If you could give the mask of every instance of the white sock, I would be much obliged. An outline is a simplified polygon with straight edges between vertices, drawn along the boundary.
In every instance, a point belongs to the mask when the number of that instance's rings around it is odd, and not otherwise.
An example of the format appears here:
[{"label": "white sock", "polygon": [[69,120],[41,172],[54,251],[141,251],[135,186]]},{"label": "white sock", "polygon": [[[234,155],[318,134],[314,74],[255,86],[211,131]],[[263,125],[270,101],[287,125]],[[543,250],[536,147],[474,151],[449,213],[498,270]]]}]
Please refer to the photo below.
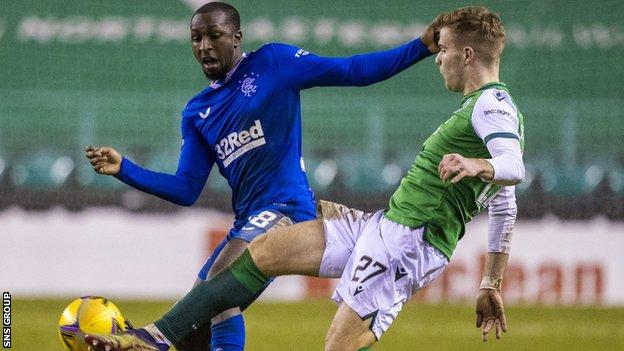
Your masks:
[{"label": "white sock", "polygon": [[157,343],[161,343],[165,344],[169,346],[172,346],[172,344],[160,331],[154,324],[150,324],[142,328],[145,330],[154,338]]}]

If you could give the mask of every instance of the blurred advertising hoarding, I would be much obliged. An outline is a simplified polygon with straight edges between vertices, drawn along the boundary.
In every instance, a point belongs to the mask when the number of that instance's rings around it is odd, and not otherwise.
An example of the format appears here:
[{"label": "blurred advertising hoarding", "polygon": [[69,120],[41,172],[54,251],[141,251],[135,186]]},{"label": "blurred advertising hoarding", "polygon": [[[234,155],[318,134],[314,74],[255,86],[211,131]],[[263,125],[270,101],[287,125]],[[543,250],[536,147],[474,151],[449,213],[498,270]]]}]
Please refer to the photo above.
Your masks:
[{"label": "blurred advertising hoarding", "polygon": [[[1,288],[18,296],[75,296],[88,294],[149,299],[179,297],[189,290],[200,267],[231,224],[232,217],[211,211],[186,211],[173,215],[138,214],[116,209],[89,209],[79,213],[57,210],[36,213],[13,209],[0,212],[0,240],[2,252]],[[621,253],[624,249],[624,224],[600,219],[589,221],[562,221],[551,218],[538,221],[519,221],[514,232],[512,251],[503,286],[506,303],[555,305],[559,304],[624,305],[624,268]],[[461,241],[445,274],[427,289],[418,293],[415,298],[427,301],[472,302],[477,290],[486,249],[487,233],[487,216],[480,216],[468,226],[467,234]],[[311,297],[330,296],[334,281],[293,276],[279,278],[263,296],[268,299],[295,300]]]}]

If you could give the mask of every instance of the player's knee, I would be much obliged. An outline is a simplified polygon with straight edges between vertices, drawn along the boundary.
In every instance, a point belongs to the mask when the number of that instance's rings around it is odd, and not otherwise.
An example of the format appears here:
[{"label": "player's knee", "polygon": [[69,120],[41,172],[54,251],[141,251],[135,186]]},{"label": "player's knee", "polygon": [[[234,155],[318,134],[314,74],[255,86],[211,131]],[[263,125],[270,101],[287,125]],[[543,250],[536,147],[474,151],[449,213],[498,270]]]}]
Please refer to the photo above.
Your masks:
[{"label": "player's knee", "polygon": [[326,335],[325,342],[325,351],[335,351],[348,350],[352,351],[357,350],[364,349],[373,345],[376,340],[375,336],[366,324],[370,323],[369,320],[358,322],[360,317],[356,317],[357,319],[344,320],[341,322],[337,322],[335,318]]},{"label": "player's knee", "polygon": [[223,249],[219,254],[217,258],[214,262],[207,275],[208,279],[212,278],[217,274],[222,271],[235,261],[240,255],[244,251],[248,244],[245,240],[235,239],[229,242]]}]

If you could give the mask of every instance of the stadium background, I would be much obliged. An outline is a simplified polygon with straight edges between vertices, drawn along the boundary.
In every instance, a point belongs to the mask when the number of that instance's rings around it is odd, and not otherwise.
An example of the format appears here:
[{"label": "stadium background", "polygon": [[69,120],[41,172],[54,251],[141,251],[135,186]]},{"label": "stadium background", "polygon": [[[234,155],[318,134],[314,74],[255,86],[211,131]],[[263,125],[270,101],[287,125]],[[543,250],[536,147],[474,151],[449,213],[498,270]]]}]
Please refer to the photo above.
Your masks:
[{"label": "stadium background", "polygon": [[[105,294],[112,298],[171,299],[186,291],[205,254],[231,222],[228,186],[214,171],[199,202],[189,210],[132,190],[112,178],[95,175],[82,155],[84,145],[111,145],[141,164],[156,170],[175,172],[179,143],[179,113],[188,99],[207,84],[192,56],[188,42],[188,20],[198,1],[0,0],[0,246],[2,250],[0,288],[12,292],[24,316],[39,311],[60,311],[69,298],[82,294]],[[511,305],[590,305],[585,316],[570,316],[572,329],[581,328],[584,317],[599,323],[598,314],[614,316],[615,327],[608,318],[596,334],[580,334],[585,341],[599,339],[603,347],[624,344],[624,291],[621,253],[624,248],[624,126],[623,63],[624,43],[624,2],[526,1],[482,1],[502,16],[508,36],[501,74],[525,116],[527,179],[518,188],[519,218],[511,264],[516,264],[508,281]],[[302,92],[304,150],[308,179],[318,196],[369,210],[383,207],[424,140],[459,105],[459,96],[445,90],[432,59],[382,83],[368,88],[317,88]],[[287,42],[319,54],[341,56],[391,47],[418,35],[435,14],[468,3],[453,1],[358,1],[354,2],[269,0],[260,2],[231,1],[241,11],[245,50],[250,51],[269,41]],[[470,230],[456,264],[444,280],[420,298],[415,311],[428,310],[430,303],[470,303],[483,246],[484,219],[480,218]],[[269,300],[299,300],[305,297],[327,295],[331,287],[315,281],[289,277],[267,294]],[[568,307],[528,309],[528,320],[550,313],[565,315]],[[547,335],[544,327],[524,330],[527,340]],[[458,337],[479,338],[475,331],[457,326]],[[16,346],[22,324],[16,311]],[[387,349],[411,349],[407,340],[405,348],[386,345]],[[32,345],[48,345],[44,336]],[[125,272],[130,267],[139,272],[136,276]],[[62,300],[23,300],[54,297]]]}]

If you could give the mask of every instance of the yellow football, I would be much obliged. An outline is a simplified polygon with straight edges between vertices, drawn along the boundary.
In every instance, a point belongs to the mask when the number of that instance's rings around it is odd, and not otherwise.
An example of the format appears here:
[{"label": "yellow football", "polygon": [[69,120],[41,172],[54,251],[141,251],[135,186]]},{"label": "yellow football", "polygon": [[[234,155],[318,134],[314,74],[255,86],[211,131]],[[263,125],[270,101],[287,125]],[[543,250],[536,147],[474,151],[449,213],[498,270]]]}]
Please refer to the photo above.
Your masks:
[{"label": "yellow football", "polygon": [[58,325],[58,334],[61,342],[67,351],[78,351],[77,334],[82,333],[113,334],[121,331],[125,331],[130,325],[116,305],[106,298],[95,296],[86,296],[72,301],[65,309],[61,315]]}]

